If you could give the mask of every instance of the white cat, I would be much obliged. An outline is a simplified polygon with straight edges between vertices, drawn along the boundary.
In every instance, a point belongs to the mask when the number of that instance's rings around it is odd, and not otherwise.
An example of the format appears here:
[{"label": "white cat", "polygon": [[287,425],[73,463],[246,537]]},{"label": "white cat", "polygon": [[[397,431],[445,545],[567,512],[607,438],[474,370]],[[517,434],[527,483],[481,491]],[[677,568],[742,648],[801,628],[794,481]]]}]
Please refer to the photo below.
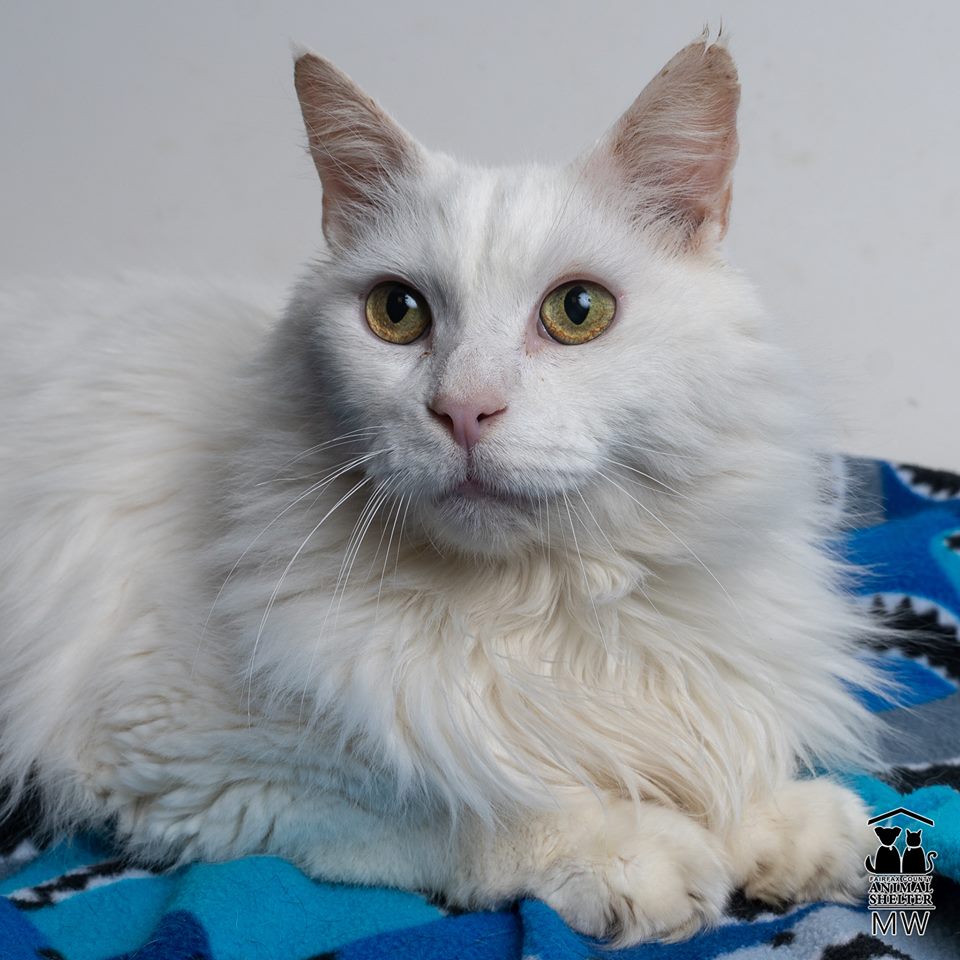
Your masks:
[{"label": "white cat", "polygon": [[146,281],[39,289],[4,296],[0,382],[0,771],[15,790],[34,781],[55,825],[113,824],[131,852],[167,861],[273,852],[324,878],[432,890],[465,907],[490,907],[523,894],[543,898],[579,930],[625,942],[687,935],[717,918],[733,888],[772,900],[854,896],[870,839],[861,802],[833,781],[795,779],[812,764],[851,764],[870,758],[871,722],[849,689],[874,682],[854,651],[865,624],[842,588],[843,570],[830,552],[820,428],[798,370],[768,338],[754,292],[717,252],[727,224],[739,85],[725,48],[697,41],[670,61],[601,142],[573,165],[481,170],[424,150],[332,65],[308,53],[296,60],[296,83],[323,192],[324,254],[306,270],[283,317],[226,293]]}]

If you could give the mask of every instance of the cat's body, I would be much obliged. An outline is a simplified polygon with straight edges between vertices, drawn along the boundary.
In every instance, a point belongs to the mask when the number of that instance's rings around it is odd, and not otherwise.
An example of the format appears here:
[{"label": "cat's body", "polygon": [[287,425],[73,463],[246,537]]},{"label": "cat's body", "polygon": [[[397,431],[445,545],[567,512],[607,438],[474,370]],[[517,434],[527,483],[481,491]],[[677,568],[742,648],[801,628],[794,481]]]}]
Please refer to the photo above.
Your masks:
[{"label": "cat's body", "polygon": [[[546,899],[579,929],[625,940],[687,933],[716,917],[734,884],[765,898],[847,896],[856,887],[866,845],[861,804],[829,781],[794,782],[799,758],[852,763],[868,754],[869,722],[847,687],[872,682],[853,651],[860,616],[838,586],[839,568],[822,547],[828,531],[816,424],[793,366],[768,342],[750,287],[711,252],[724,227],[733,146],[701,136],[708,125],[731,126],[736,81],[726,52],[696,44],[669,65],[687,91],[716,86],[694,142],[723,155],[702,186],[691,174],[671,198],[655,197],[660,180],[609,187],[611,157],[632,155],[637,137],[657,156],[649,103],[630,114],[586,167],[479,171],[422,153],[336,73],[312,57],[301,59],[297,84],[325,188],[325,225],[332,252],[305,275],[284,318],[213,291],[160,289],[140,281],[4,298],[0,403],[0,765],[14,783],[32,772],[51,810],[71,822],[114,820],[131,848],[159,858],[220,858],[271,851],[329,878],[436,890],[464,905],[491,905],[525,892]],[[579,276],[606,283],[618,300],[618,318],[593,342],[562,347],[541,335],[535,310],[550,287]],[[402,346],[376,339],[362,317],[370,286],[400,276],[427,294],[434,313],[429,338]],[[365,137],[379,144],[374,163],[363,169]],[[646,204],[647,215],[624,216],[626,201]]]}]

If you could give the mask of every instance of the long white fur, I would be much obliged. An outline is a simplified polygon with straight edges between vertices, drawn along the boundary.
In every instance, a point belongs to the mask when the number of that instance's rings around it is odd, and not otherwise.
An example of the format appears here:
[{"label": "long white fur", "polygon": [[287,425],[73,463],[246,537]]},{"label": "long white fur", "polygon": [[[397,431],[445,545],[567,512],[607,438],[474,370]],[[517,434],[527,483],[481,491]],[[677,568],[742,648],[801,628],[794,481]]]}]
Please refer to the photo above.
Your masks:
[{"label": "long white fur", "polygon": [[[115,822],[132,847],[156,857],[228,857],[268,850],[328,877],[436,888],[465,903],[488,904],[525,890],[545,897],[582,929],[631,939],[688,932],[714,917],[732,883],[751,883],[759,893],[841,895],[853,882],[858,805],[838,788],[822,843],[833,842],[839,816],[852,853],[832,879],[797,880],[795,863],[761,882],[750,837],[763,837],[767,856],[785,805],[806,823],[794,778],[804,764],[856,765],[870,758],[871,722],[848,688],[875,682],[854,652],[865,623],[842,587],[846,572],[825,546],[831,531],[820,452],[827,440],[799,369],[772,340],[750,284],[705,243],[667,242],[649,182],[618,185],[609,144],[575,166],[480,170],[410,146],[409,158],[365,190],[374,212],[365,216],[354,191],[335,212],[350,224],[305,272],[281,320],[264,304],[215,289],[137,278],[93,284],[48,284],[3,295],[0,395],[0,775],[17,788],[32,775],[57,823]],[[426,409],[436,391],[464,398],[490,388],[509,400],[474,452],[473,470],[525,506],[442,499],[466,473],[465,457]],[[618,317],[602,336],[581,347],[560,347],[535,335],[540,300],[566,277],[600,280],[618,297]],[[649,849],[645,878],[595,881],[597,857],[578,810],[611,844],[635,848],[645,829],[679,850],[671,867],[708,907],[659,902]],[[435,320],[429,342],[400,347],[376,339],[362,318],[365,293],[383,276],[403,277],[427,297]]]}]

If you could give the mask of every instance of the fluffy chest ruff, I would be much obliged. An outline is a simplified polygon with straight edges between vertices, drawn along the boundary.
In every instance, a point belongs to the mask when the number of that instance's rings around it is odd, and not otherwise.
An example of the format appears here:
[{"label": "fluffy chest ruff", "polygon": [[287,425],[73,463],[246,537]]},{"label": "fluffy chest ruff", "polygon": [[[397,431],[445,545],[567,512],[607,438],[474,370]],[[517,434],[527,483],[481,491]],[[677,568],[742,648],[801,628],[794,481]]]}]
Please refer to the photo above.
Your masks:
[{"label": "fluffy chest ruff", "polygon": [[291,570],[265,579],[260,568],[237,571],[219,601],[224,627],[243,648],[244,683],[270,715],[297,718],[290,728],[291,748],[333,740],[389,784],[386,803],[400,805],[424,795],[487,818],[518,808],[547,809],[587,788],[606,794],[656,800],[720,829],[735,821],[745,803],[793,774],[799,761],[857,761],[870,721],[847,688],[867,678],[848,641],[858,614],[829,587],[830,561],[810,573],[817,551],[751,557],[718,569],[699,560],[657,565],[623,554],[591,550],[586,537],[574,548],[532,551],[511,560],[485,561],[444,556],[427,544],[384,557],[382,531],[374,526],[368,546],[354,550],[350,580],[344,586],[342,551],[318,543],[316,562],[337,558],[326,584],[307,589]]}]

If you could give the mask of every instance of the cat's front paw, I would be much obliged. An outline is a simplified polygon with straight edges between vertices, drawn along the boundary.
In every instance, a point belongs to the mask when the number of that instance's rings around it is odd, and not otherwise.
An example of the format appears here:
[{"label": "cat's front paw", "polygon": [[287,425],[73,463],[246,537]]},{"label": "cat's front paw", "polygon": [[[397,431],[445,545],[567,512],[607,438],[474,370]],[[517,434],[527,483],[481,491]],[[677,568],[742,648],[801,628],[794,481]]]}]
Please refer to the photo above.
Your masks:
[{"label": "cat's front paw", "polygon": [[570,855],[555,862],[538,895],[561,915],[575,930],[592,936],[610,938],[618,947],[655,939],[679,940],[719,920],[732,886],[730,873],[719,840],[684,815],[653,805],[619,801],[609,807],[595,829],[587,829]]},{"label": "cat's front paw", "polygon": [[828,780],[819,780],[789,782],[765,800],[748,808],[739,827],[735,830],[728,845],[736,879],[749,897],[772,903],[825,900],[855,902],[865,895],[864,857],[876,845],[867,824],[868,811],[854,793]]}]

